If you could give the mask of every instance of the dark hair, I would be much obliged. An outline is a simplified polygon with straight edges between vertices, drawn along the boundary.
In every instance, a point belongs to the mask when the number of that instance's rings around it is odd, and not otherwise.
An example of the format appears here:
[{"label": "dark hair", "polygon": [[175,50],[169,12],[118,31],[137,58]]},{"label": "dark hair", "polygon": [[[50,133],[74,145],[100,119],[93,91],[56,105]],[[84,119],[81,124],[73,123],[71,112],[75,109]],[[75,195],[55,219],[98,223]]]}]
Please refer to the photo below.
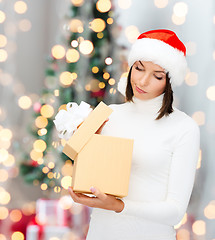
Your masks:
[{"label": "dark hair", "polygon": [[[165,87],[163,100],[162,105],[159,111],[158,112],[159,114],[156,119],[157,120],[161,119],[164,115],[167,116],[171,113],[173,112],[172,104],[173,102],[173,93],[170,81],[170,78],[168,72],[166,75],[166,85]],[[133,90],[131,84],[131,76],[132,66],[129,71],[129,73],[127,79],[126,96],[126,101],[133,101]]]}]

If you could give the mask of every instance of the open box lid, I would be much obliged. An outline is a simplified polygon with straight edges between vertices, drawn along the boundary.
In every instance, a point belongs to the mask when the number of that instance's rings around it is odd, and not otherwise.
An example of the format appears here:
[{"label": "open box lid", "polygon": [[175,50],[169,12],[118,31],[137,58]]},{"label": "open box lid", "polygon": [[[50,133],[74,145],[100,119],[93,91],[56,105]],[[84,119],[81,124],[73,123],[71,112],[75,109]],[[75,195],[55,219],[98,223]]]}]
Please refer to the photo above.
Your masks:
[{"label": "open box lid", "polygon": [[95,133],[101,126],[110,115],[110,114],[114,111],[104,103],[100,102],[97,106],[89,115],[75,132],[72,136],[66,143],[64,147],[63,152],[64,153],[72,159],[74,160],[77,155]]}]

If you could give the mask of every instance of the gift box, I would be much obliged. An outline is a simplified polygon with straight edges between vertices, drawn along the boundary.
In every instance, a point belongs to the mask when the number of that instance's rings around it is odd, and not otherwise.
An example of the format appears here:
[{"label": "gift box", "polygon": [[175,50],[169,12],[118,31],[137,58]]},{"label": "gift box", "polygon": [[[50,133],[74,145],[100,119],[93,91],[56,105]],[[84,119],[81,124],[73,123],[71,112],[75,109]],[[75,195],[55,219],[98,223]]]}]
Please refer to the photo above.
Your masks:
[{"label": "gift box", "polygon": [[26,240],[45,240],[58,239],[62,239],[69,240],[72,239],[68,237],[68,234],[71,233],[72,230],[68,227],[64,226],[49,226],[33,225],[29,225],[27,229],[26,238]]},{"label": "gift box", "polygon": [[60,226],[66,226],[67,224],[67,214],[66,210],[61,207],[60,202],[59,200],[51,199],[38,199],[36,203],[36,216],[37,222],[41,224],[41,225]]},{"label": "gift box", "polygon": [[69,157],[74,160],[74,164],[72,176],[72,185],[74,192],[78,192],[91,194],[90,187],[94,186],[98,188],[103,192],[118,197],[127,197],[130,174],[133,146],[133,139],[129,139],[96,134],[96,132],[101,126],[112,112],[112,109],[102,102],[89,114],[89,115],[66,143],[64,147],[63,152]]}]

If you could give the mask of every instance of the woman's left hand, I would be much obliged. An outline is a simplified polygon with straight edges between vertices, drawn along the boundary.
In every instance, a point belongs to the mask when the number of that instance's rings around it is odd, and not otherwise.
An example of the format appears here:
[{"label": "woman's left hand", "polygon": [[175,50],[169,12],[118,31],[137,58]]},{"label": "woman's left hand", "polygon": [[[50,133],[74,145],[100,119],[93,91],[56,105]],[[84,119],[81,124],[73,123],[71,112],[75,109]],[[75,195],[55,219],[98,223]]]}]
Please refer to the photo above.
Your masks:
[{"label": "woman's left hand", "polygon": [[72,187],[69,187],[69,192],[74,201],[74,202],[89,206],[89,207],[106,209],[107,210],[112,210],[116,212],[120,212],[123,210],[124,206],[124,202],[119,199],[118,199],[115,197],[101,192],[98,188],[92,187],[90,188],[91,192],[96,196],[94,197],[90,197],[80,193],[74,193]]}]

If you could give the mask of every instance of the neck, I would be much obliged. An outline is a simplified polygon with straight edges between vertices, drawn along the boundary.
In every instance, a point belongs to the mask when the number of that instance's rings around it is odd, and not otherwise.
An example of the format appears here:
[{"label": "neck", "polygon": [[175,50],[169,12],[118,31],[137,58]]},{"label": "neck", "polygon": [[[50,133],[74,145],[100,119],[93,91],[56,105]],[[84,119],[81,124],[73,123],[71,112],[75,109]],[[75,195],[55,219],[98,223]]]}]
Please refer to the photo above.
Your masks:
[{"label": "neck", "polygon": [[132,106],[133,107],[135,112],[143,113],[149,115],[150,115],[156,118],[156,115],[157,117],[159,111],[162,106],[162,104],[164,93],[154,98],[145,100],[142,100],[133,96],[133,102],[130,102]]}]

